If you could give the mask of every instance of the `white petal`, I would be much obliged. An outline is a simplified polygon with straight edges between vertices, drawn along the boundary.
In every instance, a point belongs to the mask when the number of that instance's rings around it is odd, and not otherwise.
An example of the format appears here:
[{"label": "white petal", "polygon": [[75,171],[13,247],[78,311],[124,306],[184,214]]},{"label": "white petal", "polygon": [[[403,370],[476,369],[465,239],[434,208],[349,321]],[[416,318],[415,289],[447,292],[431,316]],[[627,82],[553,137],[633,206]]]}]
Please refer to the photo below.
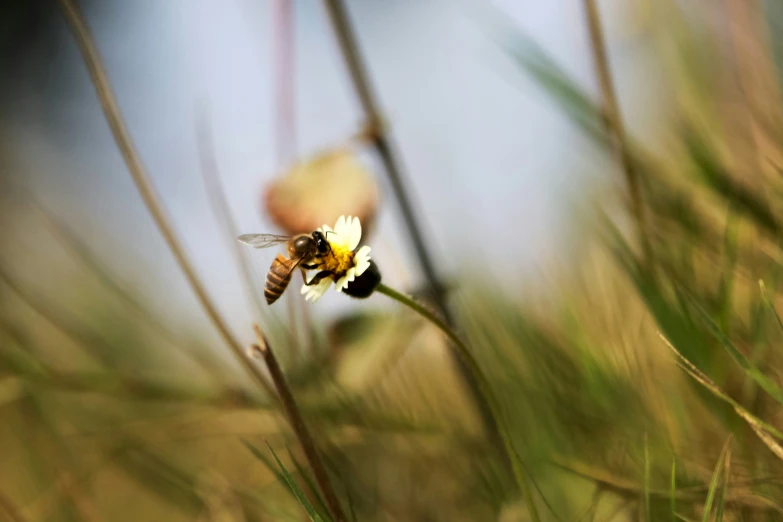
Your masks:
[{"label": "white petal", "polygon": [[331,285],[332,281],[328,278],[323,280],[315,287],[316,289],[313,296],[312,302],[317,301],[321,296],[325,294]]},{"label": "white petal", "polygon": [[347,223],[345,232],[346,244],[345,246],[349,249],[353,251],[358,245],[361,239],[362,230],[361,229],[361,225],[358,216],[354,218],[349,218]]},{"label": "white petal", "polygon": [[313,303],[317,301],[328,289],[332,282],[330,278],[324,278],[317,284],[308,286],[304,285],[301,291],[303,293],[307,293],[306,300],[312,299]]},{"label": "white petal", "polygon": [[306,274],[306,282],[309,283],[311,282],[313,278],[317,275],[318,272],[314,270],[312,271],[308,271]]},{"label": "white petal", "polygon": [[370,246],[364,246],[355,253],[354,260],[355,272],[356,276],[360,276],[369,268],[370,264],[370,256],[369,254],[370,250]]},{"label": "white petal", "polygon": [[339,247],[344,249],[347,248],[347,239],[345,235],[334,232],[328,235],[328,239],[329,243],[333,246]]},{"label": "white petal", "polygon": [[305,296],[305,300],[308,300],[313,296],[315,287],[317,286],[313,285],[311,286],[303,285],[302,291],[302,294],[306,294]]},{"label": "white petal", "polygon": [[361,276],[370,266],[370,262],[367,260],[362,260],[356,265],[355,272],[357,276]]},{"label": "white petal", "polygon": [[343,289],[346,289],[349,283],[355,280],[356,277],[355,268],[352,267],[346,272],[344,276],[339,279],[335,285],[335,290],[342,292]]},{"label": "white petal", "polygon": [[345,236],[346,229],[346,217],[343,215],[338,218],[338,219],[334,227],[334,231],[339,235],[341,236]]}]

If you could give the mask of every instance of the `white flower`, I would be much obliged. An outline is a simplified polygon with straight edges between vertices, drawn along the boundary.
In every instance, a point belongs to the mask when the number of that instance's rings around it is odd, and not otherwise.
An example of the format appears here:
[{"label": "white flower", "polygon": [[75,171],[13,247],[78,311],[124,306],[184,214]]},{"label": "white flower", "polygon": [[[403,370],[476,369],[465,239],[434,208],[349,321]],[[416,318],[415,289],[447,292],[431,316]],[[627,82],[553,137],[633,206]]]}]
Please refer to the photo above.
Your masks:
[{"label": "white flower", "polygon": [[[313,302],[317,301],[329,288],[332,283],[332,278],[326,277],[317,284],[309,286],[304,284],[301,289],[301,293],[306,294],[305,299],[308,300],[312,298]],[[315,275],[315,272],[311,272],[312,275],[308,275],[308,284]]]},{"label": "white flower", "polygon": [[331,272],[328,276],[321,279],[319,283],[309,286],[304,284],[300,292],[306,295],[306,300],[317,301],[329,288],[334,281],[335,289],[339,292],[347,288],[348,284],[364,273],[370,265],[370,246],[364,246],[354,253],[360,242],[362,233],[360,221],[357,217],[346,216],[340,216],[333,229],[326,225],[319,229],[329,243],[331,248],[330,252],[323,257],[318,268],[308,273],[307,282],[312,281],[316,274],[324,270]]}]

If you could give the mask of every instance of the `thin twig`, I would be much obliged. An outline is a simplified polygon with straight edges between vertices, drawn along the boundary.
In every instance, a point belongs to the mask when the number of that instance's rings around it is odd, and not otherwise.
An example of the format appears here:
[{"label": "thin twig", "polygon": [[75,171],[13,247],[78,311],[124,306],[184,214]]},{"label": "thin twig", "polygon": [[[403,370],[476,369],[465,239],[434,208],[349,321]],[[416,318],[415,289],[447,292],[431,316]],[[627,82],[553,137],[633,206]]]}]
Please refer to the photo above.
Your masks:
[{"label": "thin twig", "polygon": [[206,313],[224,340],[229,346],[240,363],[253,378],[274,398],[271,388],[258,368],[246,357],[242,346],[229,330],[227,325],[212,302],[187,257],[184,250],[171,226],[148,175],[134,147],[98,52],[86,23],[73,0],[58,0],[78,45],[100,102],[105,116],[122,156],[147,208]]},{"label": "thin twig", "polygon": [[326,6],[355,90],[369,125],[375,131],[369,134],[374,138],[373,142],[383,163],[397,200],[423,272],[435,295],[435,300],[440,312],[451,322],[440,283],[436,271],[406,189],[399,157],[392,149],[385,127],[381,125],[381,113],[369,81],[369,76],[358,50],[358,42],[348,17],[345,6],[341,0],[325,0]]},{"label": "thin twig", "polygon": [[598,80],[601,94],[604,122],[609,133],[613,138],[615,153],[623,171],[630,197],[631,210],[634,216],[638,230],[639,240],[647,260],[651,259],[651,248],[647,237],[644,211],[638,174],[630,148],[611,76],[609,64],[599,12],[594,0],[584,0],[595,72]]},{"label": "thin twig", "polygon": [[[386,127],[383,123],[380,109],[370,85],[369,75],[360,55],[358,42],[348,16],[346,8],[342,0],[325,0],[326,7],[355,91],[365,114],[367,132],[362,133],[370,138],[383,165],[401,212],[421,269],[432,293],[433,302],[448,324],[453,326],[453,318],[446,301],[444,288],[438,276],[406,188],[399,154],[393,148]],[[474,375],[459,355],[451,350],[452,359],[463,381],[466,385],[490,438],[503,456],[502,439],[490,407],[481,393],[480,386]],[[512,462],[504,461],[508,469],[513,468]]]},{"label": "thin twig", "polygon": [[258,338],[259,344],[252,347],[262,354],[292,428],[303,449],[318,484],[323,494],[330,513],[336,522],[348,522],[346,518],[331,483],[324,465],[315,446],[315,442],[302,418],[301,414],[276,358],[268,341],[258,326],[254,324],[254,329]]}]

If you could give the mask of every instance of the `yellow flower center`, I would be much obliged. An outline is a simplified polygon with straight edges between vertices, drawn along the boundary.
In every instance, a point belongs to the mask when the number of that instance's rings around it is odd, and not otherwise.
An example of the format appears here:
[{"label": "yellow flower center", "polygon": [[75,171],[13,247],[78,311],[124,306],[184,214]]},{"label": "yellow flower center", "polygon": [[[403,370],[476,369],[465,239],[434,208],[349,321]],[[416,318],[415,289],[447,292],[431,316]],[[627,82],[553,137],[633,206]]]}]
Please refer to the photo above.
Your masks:
[{"label": "yellow flower center", "polygon": [[331,245],[331,249],[329,253],[322,257],[321,265],[318,267],[322,270],[327,270],[332,272],[337,275],[343,275],[347,270],[353,266],[354,252],[344,247],[336,245]]}]

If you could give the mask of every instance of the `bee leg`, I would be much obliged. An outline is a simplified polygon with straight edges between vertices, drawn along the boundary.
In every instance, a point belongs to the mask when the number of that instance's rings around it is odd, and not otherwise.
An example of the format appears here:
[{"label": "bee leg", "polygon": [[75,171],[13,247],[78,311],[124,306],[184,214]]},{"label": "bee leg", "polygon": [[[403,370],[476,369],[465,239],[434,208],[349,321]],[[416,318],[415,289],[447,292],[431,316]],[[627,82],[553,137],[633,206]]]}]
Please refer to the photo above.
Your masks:
[{"label": "bee leg", "polygon": [[331,275],[331,272],[327,270],[324,270],[319,272],[309,281],[311,282],[305,282],[305,286],[310,286],[318,284],[321,280],[330,275]]},{"label": "bee leg", "polygon": [[316,269],[319,266],[316,264],[303,264],[305,263],[301,264],[301,267],[308,270]]}]

